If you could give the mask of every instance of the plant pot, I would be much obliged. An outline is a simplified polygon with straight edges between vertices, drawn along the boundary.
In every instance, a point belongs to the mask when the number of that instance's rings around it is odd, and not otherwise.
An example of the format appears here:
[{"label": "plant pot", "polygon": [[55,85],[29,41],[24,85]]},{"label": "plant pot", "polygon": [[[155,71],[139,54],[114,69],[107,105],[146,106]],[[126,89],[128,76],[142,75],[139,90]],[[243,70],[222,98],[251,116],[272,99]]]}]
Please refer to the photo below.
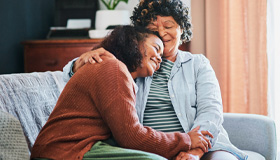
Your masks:
[{"label": "plant pot", "polygon": [[108,26],[125,25],[130,24],[130,14],[128,10],[98,10],[96,13],[95,29],[100,30],[105,30]]}]

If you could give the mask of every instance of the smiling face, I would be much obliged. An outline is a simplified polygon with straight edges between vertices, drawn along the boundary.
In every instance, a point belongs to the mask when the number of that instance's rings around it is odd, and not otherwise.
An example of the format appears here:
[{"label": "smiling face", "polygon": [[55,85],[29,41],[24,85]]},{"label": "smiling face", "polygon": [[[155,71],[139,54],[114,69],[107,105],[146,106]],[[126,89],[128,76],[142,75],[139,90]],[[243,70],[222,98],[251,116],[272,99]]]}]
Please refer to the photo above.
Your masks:
[{"label": "smiling face", "polygon": [[169,60],[174,62],[176,59],[176,55],[178,51],[178,48],[180,44],[181,34],[182,36],[183,31],[179,25],[176,22],[172,16],[167,16],[161,17],[163,16],[157,16],[157,19],[153,21],[151,21],[147,27],[149,29],[153,31],[157,31],[161,37],[164,44],[164,46],[163,57]]},{"label": "smiling face", "polygon": [[142,54],[143,57],[141,66],[137,68],[136,73],[138,78],[139,77],[143,77],[152,76],[154,72],[160,68],[160,64],[162,60],[161,57],[163,53],[163,44],[160,38],[153,34],[149,34],[147,38],[146,38],[144,42],[140,43],[140,50]]}]

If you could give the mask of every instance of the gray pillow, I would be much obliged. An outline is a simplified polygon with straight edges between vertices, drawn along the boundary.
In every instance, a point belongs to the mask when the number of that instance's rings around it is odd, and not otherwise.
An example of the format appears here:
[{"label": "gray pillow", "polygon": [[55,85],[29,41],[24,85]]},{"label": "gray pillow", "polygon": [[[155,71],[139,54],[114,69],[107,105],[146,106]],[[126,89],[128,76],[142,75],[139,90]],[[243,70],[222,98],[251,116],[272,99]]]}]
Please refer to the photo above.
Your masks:
[{"label": "gray pillow", "polygon": [[29,159],[29,153],[27,143],[24,135],[22,130],[20,122],[14,117],[11,115],[1,110],[0,111],[0,159],[5,159],[9,160],[18,159],[26,160]]}]

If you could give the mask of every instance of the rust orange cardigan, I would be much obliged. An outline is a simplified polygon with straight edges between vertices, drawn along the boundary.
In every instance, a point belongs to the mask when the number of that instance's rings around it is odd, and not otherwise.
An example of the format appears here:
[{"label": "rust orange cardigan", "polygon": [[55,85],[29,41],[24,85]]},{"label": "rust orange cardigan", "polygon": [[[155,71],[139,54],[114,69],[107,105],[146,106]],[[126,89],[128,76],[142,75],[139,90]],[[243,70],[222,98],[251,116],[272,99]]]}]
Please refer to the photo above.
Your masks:
[{"label": "rust orange cardigan", "polygon": [[165,133],[156,131],[149,127],[145,127],[139,123],[138,117],[135,108],[135,91],[134,82],[126,66],[121,61],[114,59],[109,60],[104,60],[101,64],[92,65],[88,64],[81,68],[70,80],[66,85],[60,96],[56,105],[47,122],[39,134],[32,149],[31,158],[69,159],[82,159],[84,154],[98,141],[107,139],[112,135],[121,147],[140,150],[155,153],[170,159],[181,151],[186,151],[190,149],[191,141],[187,133]]}]

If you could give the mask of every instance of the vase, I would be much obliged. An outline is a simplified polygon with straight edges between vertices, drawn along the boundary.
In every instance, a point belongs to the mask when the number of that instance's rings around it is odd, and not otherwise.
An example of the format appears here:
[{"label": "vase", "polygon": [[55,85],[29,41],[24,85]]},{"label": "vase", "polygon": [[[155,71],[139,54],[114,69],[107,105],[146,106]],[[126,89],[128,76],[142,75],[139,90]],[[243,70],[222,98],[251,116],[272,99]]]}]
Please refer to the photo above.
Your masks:
[{"label": "vase", "polygon": [[98,10],[96,13],[95,29],[98,30],[106,30],[108,26],[126,25],[130,24],[130,14],[128,10]]}]

